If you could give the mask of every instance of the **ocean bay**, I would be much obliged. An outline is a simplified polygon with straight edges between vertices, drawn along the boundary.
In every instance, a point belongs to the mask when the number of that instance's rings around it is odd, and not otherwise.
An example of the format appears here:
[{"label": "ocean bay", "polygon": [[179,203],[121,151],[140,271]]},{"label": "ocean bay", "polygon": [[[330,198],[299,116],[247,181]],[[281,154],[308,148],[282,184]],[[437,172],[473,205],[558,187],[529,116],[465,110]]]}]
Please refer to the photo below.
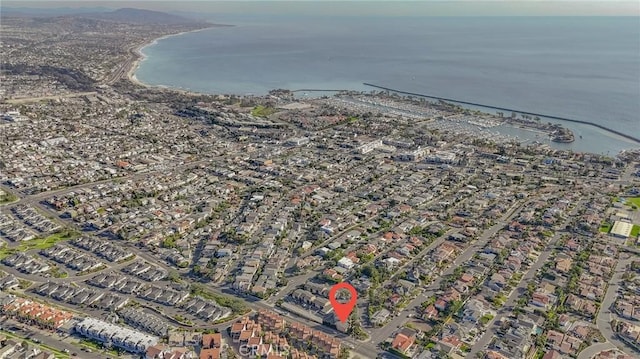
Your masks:
[{"label": "ocean bay", "polygon": [[[255,16],[225,16],[210,20],[234,25],[166,38],[142,50],[146,57],[136,72],[138,80],[151,85],[161,85],[208,93],[264,94],[274,88],[298,89],[303,88],[357,90],[368,91],[373,89],[362,84],[367,82],[402,90],[594,122],[627,133],[640,133],[640,28],[637,17],[362,17],[283,16],[276,18]],[[637,144],[588,126],[562,123],[584,138],[568,146],[571,150],[613,154],[622,149],[638,147]]]}]

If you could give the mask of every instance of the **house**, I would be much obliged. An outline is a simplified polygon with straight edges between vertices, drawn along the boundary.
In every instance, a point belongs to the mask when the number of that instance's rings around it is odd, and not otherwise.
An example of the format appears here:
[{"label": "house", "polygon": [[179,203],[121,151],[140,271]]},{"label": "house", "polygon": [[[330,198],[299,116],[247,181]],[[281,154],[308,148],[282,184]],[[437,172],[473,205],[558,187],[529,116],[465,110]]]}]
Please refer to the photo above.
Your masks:
[{"label": "house", "polygon": [[414,344],[415,342],[415,336],[408,336],[402,333],[398,333],[394,339],[392,343],[391,347],[401,353],[406,355]]},{"label": "house", "polygon": [[546,352],[542,359],[562,359],[562,355],[558,352],[554,350],[552,350],[547,352]]},{"label": "house", "polygon": [[346,269],[350,269],[354,267],[354,263],[350,258],[346,257],[343,257],[336,263],[340,266]]},{"label": "house", "polygon": [[437,299],[434,305],[434,306],[437,310],[442,311],[446,310],[447,304],[448,304],[445,300],[441,299]]},{"label": "house", "polygon": [[503,275],[498,273],[494,273],[491,277],[488,283],[488,287],[495,291],[501,291],[507,283],[506,279]]},{"label": "house", "polygon": [[402,301],[402,297],[401,296],[397,294],[393,294],[388,300],[389,304],[393,307],[395,307]]},{"label": "house", "polygon": [[433,304],[426,307],[423,313],[423,318],[428,319],[433,319],[438,317],[439,313],[439,312]]},{"label": "house", "polygon": [[220,348],[213,348],[209,349],[202,349],[199,356],[199,359],[220,359]]},{"label": "house", "polygon": [[393,268],[399,265],[400,264],[400,260],[396,258],[392,257],[391,257],[383,259],[383,262],[386,266],[388,268]]},{"label": "house", "polygon": [[486,304],[482,301],[475,298],[470,298],[465,305],[463,313],[463,320],[473,323],[477,323],[482,317],[488,314],[493,314],[493,313]]},{"label": "house", "polygon": [[451,244],[447,243],[442,243],[435,249],[432,255],[432,258],[436,263],[441,264],[449,259],[455,252],[455,248],[456,247]]},{"label": "house", "polygon": [[390,311],[384,308],[382,308],[373,314],[371,318],[372,323],[376,325],[381,325],[388,319],[390,315]]},{"label": "house", "polygon": [[168,350],[170,348],[166,345],[162,344],[157,344],[159,345],[150,346],[146,351],[145,355],[145,359],[159,359],[163,358],[164,354],[164,352]]},{"label": "house", "polygon": [[469,273],[464,273],[459,280],[463,283],[467,285],[472,285],[475,279],[473,275]]},{"label": "house", "polygon": [[556,297],[555,295],[542,292],[534,292],[532,296],[531,303],[533,305],[544,308],[548,308],[556,302]]},{"label": "house", "polygon": [[558,272],[563,273],[568,273],[571,268],[572,264],[572,260],[570,258],[566,257],[567,258],[559,258],[556,262],[555,268]]},{"label": "house", "polygon": [[218,348],[222,347],[221,338],[221,334],[219,333],[214,333],[210,334],[203,334],[202,339],[202,345],[203,349]]},{"label": "house", "polygon": [[443,294],[442,299],[448,303],[455,301],[459,301],[463,298],[460,292],[454,288],[450,288]]}]

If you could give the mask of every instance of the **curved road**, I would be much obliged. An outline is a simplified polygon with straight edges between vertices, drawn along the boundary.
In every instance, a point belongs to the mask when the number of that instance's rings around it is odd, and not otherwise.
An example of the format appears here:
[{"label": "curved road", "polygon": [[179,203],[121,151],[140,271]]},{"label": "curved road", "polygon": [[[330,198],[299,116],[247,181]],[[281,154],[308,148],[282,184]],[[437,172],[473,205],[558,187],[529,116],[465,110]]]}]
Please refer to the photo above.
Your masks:
[{"label": "curved road", "polygon": [[616,349],[616,347],[611,343],[607,341],[608,342],[594,344],[588,347],[579,353],[577,359],[591,359],[597,354],[603,351],[612,349]]},{"label": "curved road", "polygon": [[[621,340],[617,338],[616,334],[612,329],[610,324],[611,320],[617,318],[617,315],[611,311],[622,281],[622,277],[625,272],[626,267],[634,258],[627,253],[623,253],[614,270],[614,274],[609,282],[606,293],[596,319],[596,324],[602,335],[606,338],[608,342],[626,354],[635,357],[639,354],[635,352]],[[622,258],[623,254],[627,256],[626,258]],[[590,347],[585,350],[591,349]]]}]

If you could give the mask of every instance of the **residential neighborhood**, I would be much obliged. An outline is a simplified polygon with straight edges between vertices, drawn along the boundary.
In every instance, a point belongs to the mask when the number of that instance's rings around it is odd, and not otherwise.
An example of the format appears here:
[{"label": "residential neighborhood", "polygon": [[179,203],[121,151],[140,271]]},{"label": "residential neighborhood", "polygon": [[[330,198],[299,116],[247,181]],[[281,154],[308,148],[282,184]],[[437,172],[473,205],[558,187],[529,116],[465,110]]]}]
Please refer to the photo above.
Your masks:
[{"label": "residential neighborhood", "polygon": [[[51,46],[70,57],[69,41],[95,44],[86,55],[92,62],[54,63],[85,73],[90,92],[59,82],[54,75],[27,76],[2,71],[0,81],[8,81],[1,98],[0,183],[0,358],[151,358],[156,359],[283,358],[579,358],[631,358],[640,356],[640,149],[605,155],[555,149],[546,141],[524,141],[489,130],[505,123],[505,117],[454,105],[382,91],[364,92],[343,91],[333,95],[300,98],[288,90],[275,90],[264,96],[207,95],[140,86],[122,76],[118,62],[130,62],[131,49],[154,38],[201,26],[111,27],[95,19],[96,32],[73,32],[66,20],[53,20],[27,32],[24,18],[3,22],[2,62],[36,64],[44,48],[27,44],[45,39],[49,26],[66,29],[75,35]],[[357,290],[357,302],[347,321],[340,321],[328,297],[332,285],[349,282]],[[107,46],[118,54],[104,63],[91,56]]]}]

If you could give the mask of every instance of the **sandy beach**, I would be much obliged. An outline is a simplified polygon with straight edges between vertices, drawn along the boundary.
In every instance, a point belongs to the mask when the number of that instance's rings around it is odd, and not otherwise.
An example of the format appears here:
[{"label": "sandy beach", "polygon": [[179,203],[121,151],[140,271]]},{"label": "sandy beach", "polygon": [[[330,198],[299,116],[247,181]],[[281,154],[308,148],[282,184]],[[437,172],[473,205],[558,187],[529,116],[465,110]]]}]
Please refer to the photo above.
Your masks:
[{"label": "sandy beach", "polygon": [[[232,26],[234,25],[224,25],[212,24],[211,26],[203,28],[171,34],[165,35],[154,39],[149,42],[146,42],[136,47],[131,51],[135,54],[135,58],[131,64],[127,72],[127,78],[133,83],[140,86],[149,87],[153,87],[162,88],[166,89],[168,87],[162,86],[157,86],[146,84],[142,82],[137,78],[135,74],[141,62],[147,58],[142,51],[145,47],[155,45],[159,41],[171,37],[183,35],[189,33],[193,33],[202,31],[217,27]],[[176,90],[183,92],[188,92],[190,91]]]}]

